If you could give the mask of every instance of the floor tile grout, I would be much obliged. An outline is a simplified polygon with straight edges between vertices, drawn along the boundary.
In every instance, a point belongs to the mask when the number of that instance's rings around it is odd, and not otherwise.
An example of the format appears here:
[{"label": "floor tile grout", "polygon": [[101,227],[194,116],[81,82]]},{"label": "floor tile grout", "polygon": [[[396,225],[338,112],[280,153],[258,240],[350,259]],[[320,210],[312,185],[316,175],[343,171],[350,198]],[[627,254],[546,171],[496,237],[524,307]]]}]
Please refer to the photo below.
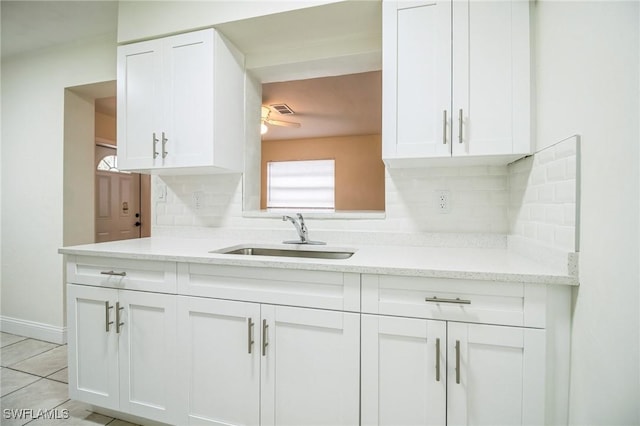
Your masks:
[{"label": "floor tile grout", "polygon": [[[0,367],[2,368],[25,374],[31,375],[32,376],[41,378],[45,378],[45,376],[40,376],[42,375],[35,374],[28,372],[27,372],[10,367],[4,366]],[[55,374],[54,372],[53,374]]]},{"label": "floor tile grout", "polygon": [[14,393],[19,391],[40,381],[43,379],[45,379],[45,377],[37,376],[33,375],[34,377],[38,377],[38,380],[37,380],[8,393],[0,398],[0,400],[5,398],[13,394]]},{"label": "floor tile grout", "polygon": [[[68,393],[68,383],[51,377],[68,368],[68,359],[65,366],[44,376],[43,375],[21,370],[14,367],[15,365],[47,353],[63,346],[67,346],[67,344],[58,344],[41,340],[24,337],[24,338],[10,344],[0,347],[3,350],[12,346],[29,340],[53,344],[54,346],[39,353],[32,355],[6,366],[0,366],[2,369],[6,369],[13,372],[27,375],[36,380],[10,392],[0,398],[0,400],[4,401],[16,393],[45,380],[61,385],[65,385]],[[92,406],[80,402],[81,406],[86,406],[85,410],[91,414],[97,414],[103,416],[107,421],[106,425],[114,425],[122,420],[115,417],[98,413],[92,410]],[[59,409],[74,400],[70,399],[67,392],[66,399],[51,409]],[[32,423],[35,419],[31,419],[22,424],[22,426]],[[124,422],[123,424],[134,426],[139,426],[132,423]],[[4,333],[12,336],[23,337],[9,333]],[[73,406],[75,402],[70,405]]]},{"label": "floor tile grout", "polygon": [[[46,353],[59,348],[60,347],[66,345],[57,345],[57,346],[46,350],[28,357],[20,360],[11,364],[11,365],[15,365],[24,361],[28,360]],[[25,339],[25,340],[15,343],[19,343],[22,342],[26,340],[32,340],[39,341],[36,339]],[[0,365],[0,367],[9,368],[11,367],[9,365],[5,366],[4,365]],[[47,343],[52,343],[50,342],[44,342]],[[16,371],[20,371],[22,370],[18,370]],[[12,345],[7,345],[10,346]]]}]

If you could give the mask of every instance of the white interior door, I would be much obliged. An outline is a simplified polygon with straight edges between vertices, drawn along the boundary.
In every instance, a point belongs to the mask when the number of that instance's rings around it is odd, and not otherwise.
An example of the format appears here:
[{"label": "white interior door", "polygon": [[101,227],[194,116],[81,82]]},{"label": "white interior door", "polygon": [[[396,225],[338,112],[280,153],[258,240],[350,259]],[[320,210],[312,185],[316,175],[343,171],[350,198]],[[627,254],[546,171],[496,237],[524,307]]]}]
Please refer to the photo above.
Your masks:
[{"label": "white interior door", "polygon": [[[140,212],[140,175],[133,173],[124,173],[113,171],[96,170],[95,188],[96,210],[96,231],[95,242],[102,242],[136,238],[140,238],[140,227],[141,221]],[[116,154],[116,149],[96,145],[96,162],[98,163],[107,157]]]}]

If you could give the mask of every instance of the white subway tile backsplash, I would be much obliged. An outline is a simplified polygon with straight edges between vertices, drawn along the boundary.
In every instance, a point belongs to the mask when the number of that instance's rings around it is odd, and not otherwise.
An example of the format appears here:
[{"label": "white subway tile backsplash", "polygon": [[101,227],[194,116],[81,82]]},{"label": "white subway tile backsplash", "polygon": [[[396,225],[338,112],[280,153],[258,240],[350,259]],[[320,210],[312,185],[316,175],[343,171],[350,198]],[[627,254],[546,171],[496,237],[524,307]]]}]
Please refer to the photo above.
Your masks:
[{"label": "white subway tile backsplash", "polygon": [[527,241],[546,247],[570,252],[578,250],[575,244],[576,239],[577,175],[578,137],[571,137],[543,150],[530,157],[525,158],[509,165],[509,213],[510,235],[516,237],[519,245]]},{"label": "white subway tile backsplash", "polygon": [[542,165],[550,162],[554,160],[555,160],[556,156],[555,151],[552,149],[547,149],[539,152],[534,155],[535,160],[536,164]]},{"label": "white subway tile backsplash", "polygon": [[[397,243],[424,244],[481,245],[506,244],[506,234],[518,236],[520,242],[529,240],[550,247],[572,251],[575,240],[577,153],[576,141],[570,139],[506,166],[433,167],[386,170],[385,181],[386,209],[380,218],[347,219],[312,219],[309,224],[315,238],[336,241],[364,241],[373,244]],[[153,214],[153,235],[177,233],[199,235],[204,228],[207,234],[239,234],[246,232],[271,238],[287,238],[292,231],[277,217],[266,217],[258,215],[243,216],[243,191],[241,174],[197,176],[153,176],[152,184]],[[450,213],[443,214],[437,208],[437,193],[440,189],[450,191]],[[163,188],[167,188],[165,201],[159,198]],[[465,238],[443,237],[447,235],[465,235]],[[197,191],[199,204],[193,200]]]},{"label": "white subway tile backsplash", "polygon": [[546,181],[550,182],[553,181],[559,181],[567,179],[567,170],[566,161],[562,160],[554,161],[545,167],[546,171]]},{"label": "white subway tile backsplash", "polygon": [[558,182],[554,182],[554,190],[555,194],[554,201],[560,203],[576,203],[576,184],[575,179],[573,180]]},{"label": "white subway tile backsplash", "polygon": [[[476,167],[444,167],[397,169],[387,170],[385,178],[385,188],[386,205],[384,219],[350,220],[346,219],[316,220],[313,224],[313,230],[366,231],[375,233],[395,233],[402,235],[415,232],[430,233],[485,233],[506,234],[509,228],[508,217],[506,212],[509,200],[508,183],[508,170],[506,166],[480,166]],[[283,228],[279,221],[243,217],[242,206],[242,184],[238,175],[213,175],[209,176],[154,176],[154,191],[166,185],[167,191],[166,201],[158,201],[154,194],[154,227],[194,227],[260,229]],[[449,190],[451,197],[451,211],[447,215],[438,212],[436,192],[440,190]],[[200,205],[196,208],[193,195],[195,191],[199,193]]]}]

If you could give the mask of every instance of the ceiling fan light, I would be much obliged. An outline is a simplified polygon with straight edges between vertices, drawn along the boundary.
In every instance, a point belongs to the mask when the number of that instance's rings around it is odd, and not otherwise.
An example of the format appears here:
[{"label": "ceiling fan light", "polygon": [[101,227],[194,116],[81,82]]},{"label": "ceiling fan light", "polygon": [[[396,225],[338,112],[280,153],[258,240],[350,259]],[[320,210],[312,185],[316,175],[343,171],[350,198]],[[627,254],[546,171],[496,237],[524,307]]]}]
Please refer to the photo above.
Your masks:
[{"label": "ceiling fan light", "polygon": [[261,121],[260,130],[261,135],[267,134],[268,128],[264,121]]}]

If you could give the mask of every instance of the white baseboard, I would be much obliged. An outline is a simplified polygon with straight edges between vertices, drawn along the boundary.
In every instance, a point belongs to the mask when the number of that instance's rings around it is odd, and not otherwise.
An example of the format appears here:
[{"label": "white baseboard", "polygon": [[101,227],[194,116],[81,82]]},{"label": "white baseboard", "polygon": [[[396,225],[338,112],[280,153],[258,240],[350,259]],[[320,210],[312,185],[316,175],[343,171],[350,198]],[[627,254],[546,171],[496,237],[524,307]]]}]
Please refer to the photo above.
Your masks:
[{"label": "white baseboard", "polygon": [[3,316],[0,316],[0,331],[8,333],[59,344],[67,344],[67,331],[66,327],[60,327],[42,323]]}]

